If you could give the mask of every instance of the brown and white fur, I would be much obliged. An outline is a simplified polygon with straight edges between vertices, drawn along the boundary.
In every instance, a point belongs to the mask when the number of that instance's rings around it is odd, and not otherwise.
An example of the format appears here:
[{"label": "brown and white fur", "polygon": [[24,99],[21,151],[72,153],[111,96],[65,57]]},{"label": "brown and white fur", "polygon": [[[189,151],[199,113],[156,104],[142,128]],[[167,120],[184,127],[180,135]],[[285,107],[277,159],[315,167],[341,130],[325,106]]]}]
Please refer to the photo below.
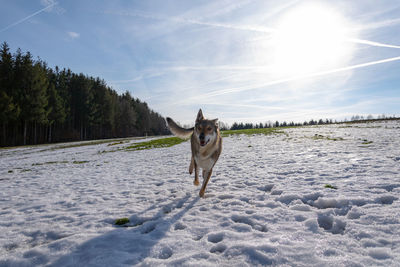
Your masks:
[{"label": "brown and white fur", "polygon": [[211,120],[205,119],[200,108],[195,123],[195,127],[188,129],[183,128],[177,125],[171,118],[167,117],[167,122],[170,129],[173,134],[179,137],[188,138],[191,134],[191,147],[192,155],[189,169],[189,173],[192,174],[194,168],[195,174],[194,185],[199,185],[199,169],[202,168],[203,183],[199,193],[200,197],[203,197],[208,183],[212,173],[212,170],[220,155],[222,150],[222,140],[217,122],[218,119]]}]

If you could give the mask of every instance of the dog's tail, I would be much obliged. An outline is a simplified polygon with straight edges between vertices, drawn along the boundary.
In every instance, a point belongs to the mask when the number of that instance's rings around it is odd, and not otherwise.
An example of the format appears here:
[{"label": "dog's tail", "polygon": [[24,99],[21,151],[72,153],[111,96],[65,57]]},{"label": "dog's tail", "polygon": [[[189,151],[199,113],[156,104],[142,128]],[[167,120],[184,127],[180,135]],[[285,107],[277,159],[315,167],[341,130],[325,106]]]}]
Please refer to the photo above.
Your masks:
[{"label": "dog's tail", "polygon": [[168,117],[166,118],[169,128],[173,134],[179,137],[184,138],[188,138],[193,132],[194,128],[186,129],[181,127],[174,122],[171,118]]}]

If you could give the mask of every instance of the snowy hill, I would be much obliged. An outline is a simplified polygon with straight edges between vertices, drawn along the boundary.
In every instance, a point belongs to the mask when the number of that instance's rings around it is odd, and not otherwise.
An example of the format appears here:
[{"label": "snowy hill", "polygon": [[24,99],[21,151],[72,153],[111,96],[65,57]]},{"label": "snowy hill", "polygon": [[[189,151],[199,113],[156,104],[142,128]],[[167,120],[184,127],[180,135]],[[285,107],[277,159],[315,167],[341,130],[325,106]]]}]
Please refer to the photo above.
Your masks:
[{"label": "snowy hill", "polygon": [[[234,135],[223,138],[223,152],[215,168],[204,199],[198,197],[199,188],[193,185],[193,177],[189,177],[190,143],[186,142],[170,147],[126,152],[124,146],[144,140],[125,140],[113,143],[52,145],[6,149],[0,149],[0,266],[157,266],[168,265],[201,266],[246,266],[269,265],[300,266],[400,266],[400,121],[389,121],[364,124],[348,124],[285,129],[283,133],[268,135]],[[114,225],[115,220],[125,216],[131,221],[125,227]]]}]

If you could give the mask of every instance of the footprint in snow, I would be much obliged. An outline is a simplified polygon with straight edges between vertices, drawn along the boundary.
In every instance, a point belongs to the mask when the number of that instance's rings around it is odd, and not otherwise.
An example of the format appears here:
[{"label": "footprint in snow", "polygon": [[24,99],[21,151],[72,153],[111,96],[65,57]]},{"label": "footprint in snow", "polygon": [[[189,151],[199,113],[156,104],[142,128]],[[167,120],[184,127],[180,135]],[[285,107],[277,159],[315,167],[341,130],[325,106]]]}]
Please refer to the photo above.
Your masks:
[{"label": "footprint in snow", "polygon": [[223,253],[227,248],[227,246],[223,244],[218,244],[214,246],[210,249],[211,254],[212,253]]},{"label": "footprint in snow", "polygon": [[[266,226],[255,223],[252,219],[245,216],[235,215],[234,214],[231,218],[233,222],[241,224],[244,224],[249,226],[253,229],[262,232],[267,232],[268,230]],[[245,229],[240,229],[243,230],[247,230]]]},{"label": "footprint in snow", "polygon": [[208,235],[208,241],[214,243],[218,243],[222,241],[224,236],[224,234],[222,233],[215,233],[217,234],[212,234]]},{"label": "footprint in snow", "polygon": [[235,197],[233,195],[225,194],[227,195],[221,195],[217,197],[221,200],[232,199]]},{"label": "footprint in snow", "polygon": [[156,223],[152,222],[154,223],[148,223],[143,225],[143,227],[141,231],[142,234],[147,234],[155,230],[156,228]]},{"label": "footprint in snow", "polygon": [[337,218],[335,218],[331,215],[327,214],[319,214],[317,220],[319,227],[333,234],[343,234],[345,230],[346,226],[346,222],[343,221]]},{"label": "footprint in snow", "polygon": [[165,259],[163,260],[170,258],[173,254],[173,252],[171,248],[167,247],[163,247],[158,253],[157,258],[161,259]]},{"label": "footprint in snow", "polygon": [[185,225],[180,222],[178,222],[177,224],[176,222],[174,229],[177,230],[184,230],[186,227],[186,225]]}]

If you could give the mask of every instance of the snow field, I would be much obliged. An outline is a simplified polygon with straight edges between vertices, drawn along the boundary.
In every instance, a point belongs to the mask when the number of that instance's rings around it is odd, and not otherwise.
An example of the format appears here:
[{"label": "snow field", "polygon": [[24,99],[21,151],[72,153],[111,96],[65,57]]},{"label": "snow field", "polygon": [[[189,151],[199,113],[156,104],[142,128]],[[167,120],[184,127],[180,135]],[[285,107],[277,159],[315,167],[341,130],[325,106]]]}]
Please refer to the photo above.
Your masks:
[{"label": "snow field", "polygon": [[[398,266],[400,259],[400,125],[398,121],[364,124],[349,124],[285,129],[285,134],[224,137],[221,157],[216,165],[204,198],[198,198],[199,187],[193,186],[193,176],[189,176],[190,150],[189,142],[166,148],[137,151],[120,151],[105,153],[130,144],[125,142],[111,146],[105,144],[59,148],[55,145],[0,150],[0,266],[154,266],[173,265],[196,266],[243,266],[272,265],[295,266]],[[128,216],[131,222],[124,227],[114,226],[114,220]],[[338,189],[326,188],[327,183]]]}]

